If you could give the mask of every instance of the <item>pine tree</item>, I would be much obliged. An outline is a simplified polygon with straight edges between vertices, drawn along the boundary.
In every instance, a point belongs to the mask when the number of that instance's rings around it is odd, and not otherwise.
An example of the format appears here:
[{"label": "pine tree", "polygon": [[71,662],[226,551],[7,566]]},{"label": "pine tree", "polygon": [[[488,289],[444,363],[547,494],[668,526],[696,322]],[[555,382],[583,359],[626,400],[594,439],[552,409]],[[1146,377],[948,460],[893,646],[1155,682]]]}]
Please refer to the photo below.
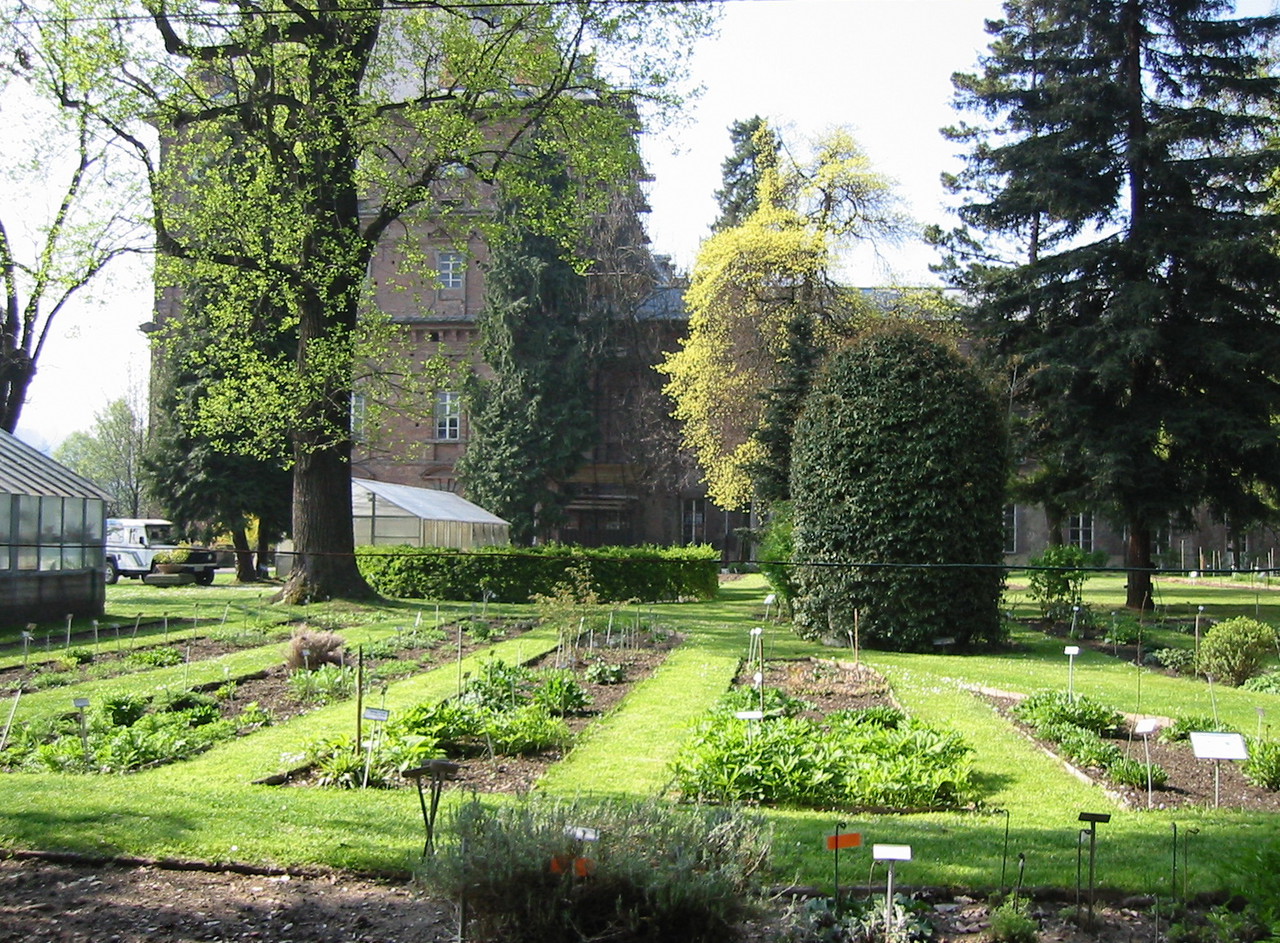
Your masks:
[{"label": "pine tree", "polygon": [[748,119],[735,121],[728,129],[733,151],[722,163],[722,175],[723,187],[714,193],[721,213],[711,227],[714,233],[741,225],[759,208],[759,191],[764,167],[777,165],[780,143],[776,134],[759,115]]},{"label": "pine tree", "polygon": [[478,319],[482,355],[493,371],[492,379],[472,378],[467,394],[471,426],[467,449],[457,467],[469,498],[511,523],[511,540],[528,545],[559,521],[569,496],[565,484],[596,440],[596,427],[592,409],[590,357],[595,332],[588,314],[586,278],[575,269],[556,240],[533,232],[521,224],[518,205],[505,208],[509,236],[492,244],[484,307]]},{"label": "pine tree", "polygon": [[1280,351],[1280,260],[1274,251],[1280,223],[1267,191],[1280,164],[1274,141],[1280,85],[1263,54],[1280,27],[1278,18],[1224,19],[1231,4],[1213,0],[1010,0],[1004,19],[988,24],[994,38],[980,74],[956,76],[957,106],[985,117],[981,123],[950,128],[949,135],[969,146],[967,168],[950,183],[968,199],[959,216],[968,227],[945,236],[953,278],[974,297],[973,326],[994,353],[1020,365],[1015,400],[1035,426],[1036,440],[1055,467],[1057,499],[1106,508],[1128,533],[1129,606],[1151,606],[1152,534],[1202,504],[1237,521],[1270,513],[1259,495],[1280,483],[1280,448],[1273,422],[1280,409],[1280,385],[1274,367]]}]

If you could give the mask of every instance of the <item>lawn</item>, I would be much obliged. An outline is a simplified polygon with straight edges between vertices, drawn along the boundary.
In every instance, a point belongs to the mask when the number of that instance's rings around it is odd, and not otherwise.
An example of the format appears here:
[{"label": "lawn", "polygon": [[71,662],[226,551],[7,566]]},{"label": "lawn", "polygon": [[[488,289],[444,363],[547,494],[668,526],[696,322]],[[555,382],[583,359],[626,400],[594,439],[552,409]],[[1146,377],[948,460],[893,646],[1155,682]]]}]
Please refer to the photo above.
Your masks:
[{"label": "lawn", "polygon": [[[1099,828],[1098,884],[1131,892],[1169,893],[1175,829],[1189,868],[1177,878],[1194,891],[1219,887],[1218,865],[1257,843],[1280,841],[1280,824],[1273,815],[1207,808],[1147,812],[1121,808],[1098,787],[1078,780],[1015,729],[971,689],[984,686],[1025,693],[1068,686],[1063,639],[1019,629],[1006,653],[963,656],[861,652],[862,659],[883,673],[909,713],[960,731],[975,748],[974,766],[984,794],[978,810],[910,815],[870,815],[788,810],[765,811],[775,830],[774,877],[780,883],[830,884],[831,862],[823,841],[839,820],[865,837],[846,873],[869,874],[871,843],[910,844],[914,859],[896,870],[900,883],[989,888],[1015,880],[1021,854],[1026,885],[1075,887],[1080,812],[1109,812],[1112,820]],[[5,801],[0,807],[0,846],[279,865],[323,865],[372,872],[399,872],[411,868],[422,845],[422,821],[414,791],[345,791],[252,784],[286,767],[309,740],[354,728],[355,706],[345,702],[215,747],[193,760],[119,777],[25,772],[3,775]],[[723,693],[749,649],[750,629],[762,626],[765,658],[852,657],[797,638],[785,624],[764,621],[764,581],[751,575],[727,583],[713,602],[644,606],[644,614],[685,635],[685,642],[543,777],[538,790],[551,795],[633,797],[662,794],[670,778],[667,765],[693,722]],[[477,605],[391,601],[378,606],[322,605],[285,609],[269,605],[262,589],[219,582],[214,587],[167,589],[126,584],[108,588],[108,613],[97,628],[102,651],[168,641],[181,649],[183,639],[211,631],[273,633],[268,640],[212,658],[31,693],[16,703],[16,725],[70,710],[72,699],[123,689],[146,690],[228,676],[283,659],[281,638],[297,621],[339,632],[353,644],[377,641],[417,623],[434,626],[477,611]],[[1073,689],[1126,711],[1169,716],[1216,711],[1250,733],[1260,716],[1280,717],[1280,695],[1256,694],[1138,669],[1124,661],[1085,648],[1071,666]],[[1153,645],[1188,645],[1176,622],[1248,614],[1280,622],[1280,594],[1259,583],[1160,581],[1160,610],[1143,629]],[[456,692],[459,668],[452,664],[393,682],[379,696],[391,711]],[[512,662],[531,658],[558,645],[555,630],[547,627],[495,643],[494,651]],[[1087,601],[1101,614],[1122,606],[1123,580],[1109,574],[1089,580]],[[65,624],[37,627],[26,658],[65,648]],[[0,628],[0,669],[22,663],[21,625]],[[1031,614],[1015,573],[1006,604],[1016,614]],[[73,647],[93,647],[91,625],[76,623]],[[489,606],[486,614],[531,616],[533,607]]]}]

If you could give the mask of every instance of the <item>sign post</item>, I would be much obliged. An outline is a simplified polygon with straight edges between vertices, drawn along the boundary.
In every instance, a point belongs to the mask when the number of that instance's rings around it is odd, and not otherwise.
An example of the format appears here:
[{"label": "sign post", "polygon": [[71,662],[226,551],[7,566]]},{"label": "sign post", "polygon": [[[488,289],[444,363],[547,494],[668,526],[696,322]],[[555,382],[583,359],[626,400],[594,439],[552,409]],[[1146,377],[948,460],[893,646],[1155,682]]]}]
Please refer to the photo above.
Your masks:
[{"label": "sign post", "polygon": [[886,938],[892,939],[893,922],[893,909],[895,865],[899,861],[910,861],[912,857],[911,845],[874,844],[873,849],[873,860],[878,861],[888,861],[888,869],[886,891],[885,920]]},{"label": "sign post", "polygon": [[1135,732],[1143,737],[1144,749],[1144,756],[1146,765],[1147,793],[1147,807],[1151,810],[1153,803],[1153,792],[1152,771],[1149,747],[1149,738],[1156,730],[1158,725],[1153,718],[1145,718],[1138,721],[1135,727]]},{"label": "sign post", "polygon": [[1190,737],[1194,755],[1201,759],[1211,759],[1214,763],[1214,784],[1215,808],[1219,808],[1220,798],[1220,761],[1225,760],[1235,760],[1240,761],[1248,759],[1248,751],[1243,735],[1238,733],[1208,732],[1191,732]]},{"label": "sign post", "polygon": [[1073,682],[1074,676],[1074,659],[1080,652],[1080,647],[1076,645],[1069,645],[1064,648],[1064,654],[1068,655],[1069,661],[1068,692],[1070,701],[1075,702]]},{"label": "sign post", "polygon": [[[1094,914],[1096,863],[1096,825],[1100,823],[1108,823],[1111,817],[1109,813],[1099,813],[1081,812],[1078,817],[1079,821],[1088,823],[1089,851],[1089,926],[1093,926]],[[1079,916],[1079,897],[1080,893],[1079,880],[1079,866],[1077,872],[1077,920]]]}]

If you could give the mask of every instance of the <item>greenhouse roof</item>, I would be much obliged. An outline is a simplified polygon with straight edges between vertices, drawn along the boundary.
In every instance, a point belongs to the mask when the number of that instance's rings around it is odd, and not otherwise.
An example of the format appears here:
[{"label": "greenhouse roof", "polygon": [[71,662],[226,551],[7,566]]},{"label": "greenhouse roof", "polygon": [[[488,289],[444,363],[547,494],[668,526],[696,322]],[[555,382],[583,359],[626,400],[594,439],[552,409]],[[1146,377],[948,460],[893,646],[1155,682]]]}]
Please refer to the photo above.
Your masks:
[{"label": "greenhouse roof", "polygon": [[111,497],[94,483],[79,475],[8,433],[0,429],[0,493],[25,495],[59,497],[96,498],[109,501]]},{"label": "greenhouse roof", "polygon": [[421,519],[454,521],[468,523],[507,525],[508,522],[458,495],[444,491],[357,478],[352,480],[353,487],[370,492],[380,499],[395,505]]}]

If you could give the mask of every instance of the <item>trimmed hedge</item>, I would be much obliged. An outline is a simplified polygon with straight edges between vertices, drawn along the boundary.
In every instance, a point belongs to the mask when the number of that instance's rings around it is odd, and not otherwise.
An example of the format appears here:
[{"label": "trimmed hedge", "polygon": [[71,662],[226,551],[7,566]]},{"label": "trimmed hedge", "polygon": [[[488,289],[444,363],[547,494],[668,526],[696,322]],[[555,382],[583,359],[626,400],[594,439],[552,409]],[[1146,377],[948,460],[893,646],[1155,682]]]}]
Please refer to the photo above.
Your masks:
[{"label": "trimmed hedge", "polygon": [[585,570],[591,587],[602,602],[650,602],[714,598],[718,588],[719,552],[709,546],[675,547],[652,546],[588,548],[553,544],[531,548],[490,547],[466,551],[432,547],[359,547],[357,554],[361,573],[378,592],[389,597],[464,600],[490,599],[497,602],[526,603],[535,595],[553,595],[558,584],[568,581],[570,570]]}]

